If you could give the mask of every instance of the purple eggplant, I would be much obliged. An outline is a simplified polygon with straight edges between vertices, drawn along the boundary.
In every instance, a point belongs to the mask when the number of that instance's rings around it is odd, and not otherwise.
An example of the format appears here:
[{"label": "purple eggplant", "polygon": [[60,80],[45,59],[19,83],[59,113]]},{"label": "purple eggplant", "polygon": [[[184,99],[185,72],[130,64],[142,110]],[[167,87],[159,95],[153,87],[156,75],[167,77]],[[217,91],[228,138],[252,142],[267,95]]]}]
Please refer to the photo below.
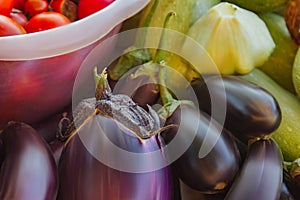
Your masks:
[{"label": "purple eggplant", "polygon": [[291,195],[292,196],[293,196],[295,200],[300,200],[300,185],[298,185],[297,181],[293,178],[287,170],[284,170],[283,177],[283,181],[286,186],[288,190]]},{"label": "purple eggplant", "polygon": [[[225,76],[221,77],[212,75],[206,77],[205,81],[201,79],[197,79],[192,82],[192,86],[196,94],[199,101],[199,108],[211,115],[212,113],[212,101],[214,111],[222,110],[221,106],[226,106],[226,110],[224,127],[233,133],[237,137],[244,142],[246,142],[250,139],[257,138],[262,138],[274,132],[278,127],[281,121],[281,111],[277,101],[268,91],[252,83],[233,76]],[[213,118],[221,123],[224,118],[223,114],[216,114]]]},{"label": "purple eggplant", "polygon": [[5,153],[3,162],[1,166],[0,175],[0,200],[36,200],[40,199],[47,200],[52,200],[56,198],[58,186],[57,172],[57,168],[49,147],[39,134],[30,126],[24,123],[14,122],[10,122],[1,134]]},{"label": "purple eggplant", "polygon": [[[143,160],[135,160],[129,161],[126,157],[122,157],[112,150],[102,137],[107,137],[111,143],[126,151],[132,152],[140,154],[159,150],[159,144],[154,136],[142,142],[132,134],[123,132],[117,124],[111,119],[101,116],[97,116],[82,128],[75,136],[71,137],[63,151],[59,164],[59,169],[60,185],[58,199],[69,199],[73,200],[78,199],[91,199],[100,200],[104,199],[125,200],[138,200],[142,199],[153,200],[164,200],[173,199],[171,195],[172,190],[170,173],[168,169],[164,168],[143,173],[126,172],[116,168],[122,168],[123,162],[134,162],[137,167],[145,162],[151,163],[151,155]],[[117,167],[110,167],[104,162],[96,158],[95,154],[103,154],[104,159],[115,160],[117,163]],[[90,152],[92,147],[94,153]]]},{"label": "purple eggplant", "polygon": [[[152,106],[156,103],[159,97],[159,87],[155,80],[151,80],[150,76],[146,75],[140,75],[136,77],[132,77],[132,75],[137,71],[127,74],[118,81],[113,89],[113,93],[118,94],[125,94],[131,97],[135,103],[136,103],[140,106],[145,109],[148,109],[148,105]],[[140,66],[135,70],[139,70]]]},{"label": "purple eggplant", "polygon": [[58,195],[58,200],[72,199],[91,199],[100,200],[104,199],[125,200],[168,200],[175,199],[174,195],[172,178],[164,152],[161,148],[164,144],[159,135],[155,134],[159,129],[159,119],[155,111],[149,108],[149,113],[136,104],[129,96],[120,94],[116,95],[112,93],[106,78],[106,74],[102,73],[100,76],[96,76],[97,87],[96,88],[96,98],[85,99],[78,105],[74,112],[74,123],[78,125],[71,136],[67,141],[59,161],[59,173],[60,183]]},{"label": "purple eggplant", "polygon": [[256,141],[250,145],[248,155],[237,178],[235,180],[233,184],[227,194],[225,200],[267,200],[279,200],[282,185],[283,177],[283,167],[282,162],[283,162],[281,153],[276,143],[271,139],[267,140],[262,140]]},{"label": "purple eggplant", "polygon": [[296,200],[294,196],[293,196],[289,190],[287,184],[286,186],[285,182],[282,183],[282,188],[280,196],[280,200]]},{"label": "purple eggplant", "polygon": [[[173,163],[177,174],[184,183],[193,189],[207,193],[217,193],[226,190],[233,180],[239,169],[240,161],[239,151],[230,133],[224,129],[215,121],[210,119],[208,115],[202,112],[199,114],[192,106],[181,104],[166,121],[166,125],[171,124],[175,124],[179,125],[178,127],[169,129],[165,131],[161,134],[166,141],[166,143],[175,142],[173,145],[176,149],[170,149],[168,153],[172,156],[172,152],[175,151],[187,141],[187,138],[192,138],[192,142],[185,152]],[[199,156],[201,147],[208,148],[204,146],[211,144],[212,148],[207,155]],[[178,131],[180,127],[181,131],[179,133]],[[176,141],[175,137],[179,137]]]},{"label": "purple eggplant", "polygon": [[59,112],[38,123],[33,124],[32,127],[38,131],[38,132],[48,143],[56,139],[56,134],[59,128],[58,124],[59,124],[61,119],[66,117],[71,120],[72,120],[72,107],[73,106],[69,105]]}]

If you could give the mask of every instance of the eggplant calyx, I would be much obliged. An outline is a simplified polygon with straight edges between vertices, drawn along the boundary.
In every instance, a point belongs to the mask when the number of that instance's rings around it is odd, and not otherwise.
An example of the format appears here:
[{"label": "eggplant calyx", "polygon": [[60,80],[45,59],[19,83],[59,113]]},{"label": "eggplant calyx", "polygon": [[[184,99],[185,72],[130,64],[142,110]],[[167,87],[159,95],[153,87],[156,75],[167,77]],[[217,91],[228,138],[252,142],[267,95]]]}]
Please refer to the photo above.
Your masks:
[{"label": "eggplant calyx", "polygon": [[130,78],[134,79],[144,75],[149,77],[151,81],[155,84],[159,83],[158,82],[158,76],[160,65],[156,63],[152,62],[154,61],[150,61],[148,62],[143,64],[139,66],[135,73],[131,74]]},{"label": "eggplant calyx", "polygon": [[58,125],[58,129],[56,133],[56,137],[58,140],[63,142],[64,141],[70,136],[70,129],[72,122],[67,116],[67,112],[64,112],[62,115],[62,117],[59,122]]},{"label": "eggplant calyx", "polygon": [[160,129],[160,123],[159,118],[156,112],[150,107],[148,107],[149,113],[141,107],[136,104],[129,96],[121,94],[113,95],[115,94],[108,94],[107,98],[96,101],[96,109],[99,109],[99,113],[103,116],[114,120],[121,124],[132,132],[136,135],[143,139],[147,139],[147,138],[151,137],[156,130]]},{"label": "eggplant calyx", "polygon": [[111,94],[111,89],[108,82],[107,77],[107,72],[106,67],[99,76],[98,72],[97,74],[97,67],[95,67],[94,70],[94,77],[96,84],[96,90],[95,94],[96,100],[99,100],[108,98],[109,94]]},{"label": "eggplant calyx", "polygon": [[123,75],[131,69],[135,67],[151,61],[152,58],[150,53],[148,49],[144,48],[137,48],[132,46],[127,49],[126,50],[124,54],[120,57],[118,62],[117,65],[113,66],[112,68],[108,68],[109,74],[109,78],[116,81],[120,79]]}]

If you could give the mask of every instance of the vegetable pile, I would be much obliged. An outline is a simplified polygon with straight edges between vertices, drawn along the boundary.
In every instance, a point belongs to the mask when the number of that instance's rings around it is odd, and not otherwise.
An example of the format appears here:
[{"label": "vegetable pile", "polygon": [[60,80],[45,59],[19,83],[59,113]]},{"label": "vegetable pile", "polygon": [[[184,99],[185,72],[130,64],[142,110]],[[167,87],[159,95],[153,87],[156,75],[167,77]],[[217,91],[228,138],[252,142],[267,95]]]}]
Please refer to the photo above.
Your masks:
[{"label": "vegetable pile", "polygon": [[[6,200],[33,199],[64,199],[159,200],[222,199],[231,200],[293,200],[300,199],[300,89],[299,10],[300,0],[283,0],[251,1],[233,0],[227,1],[213,0],[152,0],[140,13],[124,22],[122,31],[136,26],[140,28],[132,45],[128,47],[120,58],[108,66],[94,66],[95,93],[93,97],[82,99],[73,111],[68,107],[65,112],[38,124],[27,124],[10,121],[0,134],[0,199]],[[30,7],[33,0],[17,1],[13,3],[0,3],[0,22],[11,23],[9,29],[0,29],[0,34],[20,34],[39,31],[49,25],[32,21],[44,18],[42,14],[63,15],[68,23],[85,17],[109,5],[112,1],[96,1],[93,7],[91,1],[52,0],[45,8]],[[12,25],[13,7],[23,11],[27,16],[22,25]],[[193,198],[183,192],[186,188],[197,195]],[[187,79],[188,86],[183,84],[176,73]],[[155,35],[149,28],[156,27]],[[141,81],[148,83],[140,86]],[[190,55],[188,59],[181,55]],[[179,50],[174,52],[167,49]]]}]

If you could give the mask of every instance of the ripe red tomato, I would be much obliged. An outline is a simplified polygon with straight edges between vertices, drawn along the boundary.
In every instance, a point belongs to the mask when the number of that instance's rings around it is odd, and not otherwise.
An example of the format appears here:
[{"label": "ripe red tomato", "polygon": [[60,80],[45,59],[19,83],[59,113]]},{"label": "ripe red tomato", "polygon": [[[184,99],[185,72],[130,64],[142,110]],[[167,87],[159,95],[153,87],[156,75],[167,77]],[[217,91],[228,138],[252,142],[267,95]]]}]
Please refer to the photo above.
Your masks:
[{"label": "ripe red tomato", "polygon": [[48,11],[48,8],[49,4],[47,0],[28,0],[25,2],[24,9],[24,13],[29,14],[30,17],[32,17],[37,14]]},{"label": "ripe red tomato", "polygon": [[40,13],[32,17],[25,26],[25,29],[28,33],[37,32],[50,29],[61,26],[71,23],[69,19],[60,13],[56,12],[42,12],[44,13]]},{"label": "ripe red tomato", "polygon": [[19,10],[23,10],[24,8],[24,7],[26,0],[14,0],[14,8],[15,8]]},{"label": "ripe red tomato", "polygon": [[12,19],[6,16],[2,15],[0,15],[0,36],[9,36],[14,35],[25,34],[26,32],[24,28],[22,26]]},{"label": "ripe red tomato", "polygon": [[10,17],[14,20],[19,24],[22,26],[26,26],[25,25],[28,21],[25,15],[21,12],[11,12],[10,15]]},{"label": "ripe red tomato", "polygon": [[80,0],[78,6],[78,18],[81,19],[90,15],[106,7],[111,4],[114,0]]},{"label": "ripe red tomato", "polygon": [[2,15],[9,16],[11,12],[14,5],[14,0],[0,0],[0,14]]}]

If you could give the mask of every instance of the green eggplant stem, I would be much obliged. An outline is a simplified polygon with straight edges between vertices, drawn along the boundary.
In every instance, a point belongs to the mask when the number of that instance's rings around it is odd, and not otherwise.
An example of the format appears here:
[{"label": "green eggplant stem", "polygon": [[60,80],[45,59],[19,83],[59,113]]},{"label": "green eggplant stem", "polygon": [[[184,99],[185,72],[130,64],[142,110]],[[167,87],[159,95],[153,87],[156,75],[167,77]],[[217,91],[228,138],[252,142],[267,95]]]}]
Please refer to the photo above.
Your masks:
[{"label": "green eggplant stem", "polygon": [[165,30],[168,26],[168,24],[172,16],[176,16],[176,13],[174,11],[170,11],[166,17],[163,25],[163,30],[162,35],[160,39],[159,45],[155,55],[154,58],[153,62],[155,63],[159,63],[163,61],[164,57],[164,50],[162,49],[165,45],[166,37],[166,32]]},{"label": "green eggplant stem", "polygon": [[159,71],[160,92],[161,98],[163,105],[166,105],[171,103],[175,101],[175,100],[171,94],[170,93],[166,86],[166,68],[163,66],[162,65]]},{"label": "green eggplant stem", "polygon": [[161,36],[159,44],[158,49],[154,57],[154,63],[159,63],[161,66],[159,72],[160,91],[163,104],[164,105],[165,105],[174,101],[173,97],[172,96],[168,90],[166,86],[166,69],[164,65],[164,50],[161,48],[163,48],[165,44],[166,34],[166,29],[168,26],[169,21],[172,16],[176,16],[176,14],[174,11],[170,11],[172,12],[169,12],[165,19],[163,26],[164,30],[163,28],[162,36]]},{"label": "green eggplant stem", "polygon": [[104,99],[108,96],[106,95],[111,93],[111,89],[108,82],[107,78],[107,74],[106,67],[101,74],[98,74],[97,69],[97,67],[95,67],[94,70],[94,77],[96,84],[96,90],[95,94],[96,100],[99,100]]}]

